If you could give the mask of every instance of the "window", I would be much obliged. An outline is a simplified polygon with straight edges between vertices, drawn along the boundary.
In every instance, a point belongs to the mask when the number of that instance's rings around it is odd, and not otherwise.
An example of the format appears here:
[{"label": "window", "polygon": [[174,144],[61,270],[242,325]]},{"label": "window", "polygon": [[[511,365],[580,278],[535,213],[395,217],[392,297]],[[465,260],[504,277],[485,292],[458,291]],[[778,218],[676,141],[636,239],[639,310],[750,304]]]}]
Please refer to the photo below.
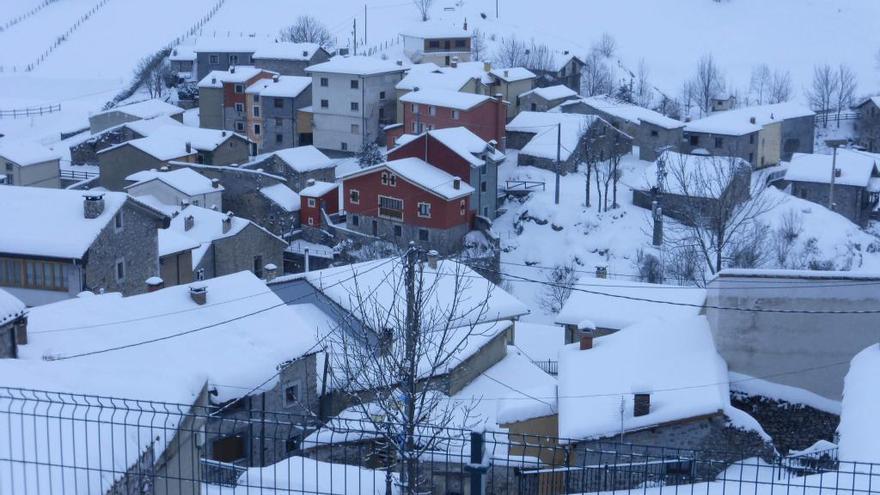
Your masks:
[{"label": "window", "polygon": [[234,92],[239,94],[244,92],[244,85],[242,84],[235,84],[234,87]]},{"label": "window", "polygon": [[284,387],[283,401],[284,407],[291,407],[296,405],[300,405],[301,397],[301,390],[300,383],[287,383]]},{"label": "window", "polygon": [[411,105],[411,109],[412,113],[417,114],[419,113],[419,105],[414,103],[412,104]]},{"label": "window", "polygon": [[418,232],[418,237],[419,241],[426,242],[429,240],[429,233],[427,229],[419,229]]},{"label": "window", "polygon": [[316,206],[316,199],[314,198],[308,198],[307,205],[308,203],[308,207],[313,208],[317,207]]},{"label": "window", "polygon": [[480,186],[481,192],[486,192],[487,190],[487,183],[486,181],[482,181]]},{"label": "window", "polygon": [[360,126],[357,124],[351,124],[351,133],[357,135],[361,134],[360,133]]},{"label": "window", "polygon": [[719,137],[716,137],[715,140],[715,148],[722,148],[723,146],[723,138]]},{"label": "window", "polygon": [[436,116],[436,106],[431,105],[429,108],[429,115],[432,116]]},{"label": "window", "polygon": [[464,216],[466,214],[467,204],[466,200],[462,199],[461,201],[460,199],[460,216]]},{"label": "window", "polygon": [[412,124],[412,132],[415,134],[419,134],[420,123],[414,122]]},{"label": "window", "polygon": [[116,214],[114,217],[114,227],[116,232],[120,232],[123,229],[124,225],[123,210],[120,209]]},{"label": "window", "polygon": [[434,49],[438,49],[440,48],[440,44],[439,40],[430,40],[428,43],[429,48]]},{"label": "window", "polygon": [[351,217],[353,227],[354,226],[359,226],[359,216],[357,215],[352,215],[352,219]]},{"label": "window", "polygon": [[320,102],[320,107],[323,108],[329,108],[329,101],[326,99],[322,99]]},{"label": "window", "polygon": [[230,65],[237,65],[238,63],[238,56],[236,55],[230,55],[229,57],[229,61]]},{"label": "window", "polygon": [[205,272],[204,268],[199,268],[196,272],[196,280],[200,281],[205,280]]},{"label": "window", "polygon": [[283,108],[284,106],[284,99],[280,98],[273,98],[273,104],[274,108]]},{"label": "window", "polygon": [[418,216],[424,218],[431,218],[431,204],[427,202],[419,202],[417,206],[418,208]]},{"label": "window", "polygon": [[753,153],[750,152],[748,156],[749,156],[748,161],[751,163],[753,163]]},{"label": "window", "polygon": [[354,79],[350,81],[350,88],[353,89],[359,89],[359,80]]},{"label": "window", "polygon": [[537,111],[537,104],[533,102],[533,103],[530,104],[530,110],[534,112],[535,111]]},{"label": "window", "polygon": [[275,125],[278,127],[283,127],[283,119],[281,118],[275,118]]},{"label": "window", "polygon": [[238,112],[243,112],[244,110],[244,104],[242,103],[235,103],[234,106],[235,111]]},{"label": "window", "polygon": [[252,110],[254,118],[255,117],[260,117],[260,107],[255,105]]},{"label": "window", "polygon": [[60,263],[34,260],[25,260],[18,258],[0,258],[0,285],[47,290],[68,291],[67,283],[64,272],[64,265]]},{"label": "window", "polygon": [[209,64],[210,64],[214,65],[219,64],[219,55],[215,54],[211,54],[210,56],[209,54]]},{"label": "window", "polygon": [[350,203],[355,204],[359,204],[359,200],[360,196],[359,194],[359,190],[353,189],[352,188],[349,192],[349,197]]},{"label": "window", "polygon": [[275,141],[278,145],[279,144],[283,143],[283,135],[281,134],[276,133],[275,137]]},{"label": "window", "polygon": [[120,282],[124,281],[125,277],[125,263],[124,258],[116,260],[115,269],[115,276],[116,282]]},{"label": "window", "polygon": [[699,136],[695,135],[691,135],[689,138],[690,145],[693,146],[698,146],[699,144]]},{"label": "window", "polygon": [[324,77],[321,77],[320,80],[320,86],[323,87],[327,87],[329,86],[329,82],[328,78]]},{"label": "window", "polygon": [[218,439],[213,442],[211,448],[212,455],[211,456],[213,460],[223,462],[233,462],[245,458],[245,441],[242,434],[234,435]]},{"label": "window", "polygon": [[353,111],[359,111],[359,103],[357,102],[350,102],[350,110]]},{"label": "window", "polygon": [[651,137],[658,137],[659,135],[658,131],[656,130],[651,130],[650,133]]},{"label": "window", "polygon": [[243,132],[245,127],[245,126],[244,122],[240,121],[236,121],[235,123],[235,127],[236,131],[241,132]]},{"label": "window", "polygon": [[342,142],[341,145],[341,150],[343,151],[347,151],[348,149],[348,143],[346,142]]},{"label": "window", "polygon": [[400,199],[379,195],[379,210],[378,212],[380,217],[403,221],[403,200]]},{"label": "window", "polygon": [[314,218],[310,216],[309,215],[307,223],[309,226],[313,226],[314,224]]},{"label": "window", "polygon": [[382,172],[380,179],[381,185],[387,185],[392,187],[396,187],[397,179],[395,174],[387,172]]},{"label": "window", "polygon": [[381,100],[385,100],[386,98],[386,93],[385,91],[381,91],[379,94],[379,99]]},{"label": "window", "polygon": [[452,117],[455,121],[456,120],[460,119],[460,111],[458,110],[452,110]]},{"label": "window", "polygon": [[456,48],[464,48],[466,45],[466,40],[462,39],[456,39],[454,43]]},{"label": "window", "polygon": [[754,144],[754,140],[755,136],[754,134],[750,134],[749,139],[749,144]]},{"label": "window", "polygon": [[256,277],[261,278],[263,277],[263,257],[260,255],[258,255],[253,257],[253,272]]},{"label": "window", "polygon": [[401,237],[402,235],[402,229],[401,225],[394,225],[393,231],[395,237]]},{"label": "window", "polygon": [[261,125],[259,124],[254,124],[253,128],[254,130],[254,134],[256,135],[260,135],[261,133]]}]

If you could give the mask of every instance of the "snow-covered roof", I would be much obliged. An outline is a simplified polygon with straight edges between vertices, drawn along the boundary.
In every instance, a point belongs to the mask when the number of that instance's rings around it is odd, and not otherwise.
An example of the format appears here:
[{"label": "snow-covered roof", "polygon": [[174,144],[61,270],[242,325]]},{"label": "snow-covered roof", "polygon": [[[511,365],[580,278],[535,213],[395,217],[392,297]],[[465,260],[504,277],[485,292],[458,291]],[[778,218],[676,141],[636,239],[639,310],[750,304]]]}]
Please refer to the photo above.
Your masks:
[{"label": "snow-covered roof", "polygon": [[516,325],[515,344],[527,354],[529,358],[535,361],[557,361],[559,352],[565,344],[565,333],[564,328],[558,325],[551,325],[521,321],[517,321]]},{"label": "snow-covered roof", "polygon": [[259,189],[260,193],[268,199],[279,206],[286,211],[290,212],[299,211],[301,204],[300,196],[295,192],[282,183],[263,187]]},{"label": "snow-covered roof", "polygon": [[464,111],[469,110],[479,105],[492,99],[493,98],[488,96],[441,89],[424,89],[426,90],[413,91],[400,97],[401,102],[408,103],[446,107]]},{"label": "snow-covered roof", "polygon": [[455,177],[448,173],[418,158],[404,158],[397,160],[393,160],[358,170],[342,178],[344,180],[380,170],[385,169],[392,171],[401,178],[413,184],[446,200],[453,200],[473,194],[474,190],[463,178],[459,182],[459,189],[454,188]]},{"label": "snow-covered roof", "polygon": [[581,58],[571,53],[560,53],[558,54],[554,54],[552,61],[552,67],[554,72],[558,72],[562,70],[572,59],[576,59],[579,63],[583,64]]},{"label": "snow-covered roof", "polygon": [[521,98],[533,94],[542,98],[548,101],[552,101],[565,98],[577,97],[578,93],[563,85],[557,85],[553,86],[535,88],[520,95]]},{"label": "snow-covered roof", "polygon": [[246,89],[246,93],[254,94],[265,97],[284,97],[293,98],[298,96],[304,91],[310,87],[312,80],[310,77],[300,76],[279,76],[276,78],[271,78],[261,79],[252,84]]},{"label": "snow-covered roof", "polygon": [[[841,171],[840,176],[834,178],[835,184],[863,187],[867,187],[872,177],[877,177],[880,172],[880,154],[874,154],[846,149],[838,149],[835,167]],[[830,183],[833,159],[831,155],[795,153],[792,157],[785,175],[785,180],[796,182]]]},{"label": "snow-covered roof", "polygon": [[165,183],[167,185],[188,196],[193,196],[215,192],[224,191],[222,186],[214,188],[210,179],[199,173],[189,168],[180,168],[170,171],[148,170],[137,172],[126,177],[126,180],[135,182],[125,187],[127,189],[142,185],[147,182],[155,180]]},{"label": "snow-covered roof", "polygon": [[471,80],[476,77],[469,71],[459,70],[451,68],[449,71],[441,71],[437,70],[425,71],[411,69],[407,74],[395,87],[397,90],[414,90],[418,88],[422,90],[431,89],[439,89],[457,91],[463,87]]},{"label": "snow-covered roof", "polygon": [[23,167],[60,159],[61,153],[36,143],[20,140],[14,140],[7,138],[0,140],[0,157]]},{"label": "snow-covered roof", "polygon": [[[664,154],[666,175],[663,187],[663,192],[674,194],[698,197],[719,198],[725,191],[721,188],[726,188],[733,180],[733,176],[740,171],[751,170],[748,162],[741,158],[734,157],[691,155],[668,151]],[[656,160],[643,170],[641,175],[631,187],[640,190],[650,190],[657,185],[657,178],[658,164]]]},{"label": "snow-covered roof", "polygon": [[16,319],[25,314],[26,306],[23,302],[8,292],[0,288],[0,326]]},{"label": "snow-covered roof", "polygon": [[871,96],[863,99],[853,106],[853,108],[857,108],[869,102],[873,103],[875,106],[880,107],[880,96]]},{"label": "snow-covered roof", "polygon": [[470,38],[471,34],[470,29],[465,29],[464,24],[460,22],[454,24],[438,21],[430,21],[417,24],[411,28],[404,30],[400,33],[402,36],[426,39],[465,38]]},{"label": "snow-covered roof", "polygon": [[[724,411],[730,403],[726,362],[716,353],[708,321],[702,315],[670,320],[647,320],[610,335],[594,339],[592,349],[580,350],[578,344],[567,345],[559,354],[559,437],[576,439],[590,439],[617,436],[621,430],[630,431]],[[650,393],[650,413],[636,418],[633,413],[633,393]],[[695,379],[705,387],[694,387]],[[624,409],[621,417],[622,400]]]},{"label": "snow-covered roof", "polygon": [[102,115],[107,113],[120,112],[142,119],[148,119],[161,116],[169,116],[181,114],[186,110],[177,106],[158,99],[151,99],[140,102],[114,107],[98,113],[92,116]]},{"label": "snow-covered roof", "polygon": [[[650,319],[670,320],[699,314],[706,297],[705,290],[701,288],[663,285],[610,279],[581,279],[581,283],[590,286],[582,288],[591,292],[577,290],[573,292],[556,318],[557,323],[565,325],[578,325],[586,320],[591,320],[598,328],[619,329]],[[637,300],[629,298],[646,299]]]},{"label": "snow-covered roof", "polygon": [[316,181],[304,188],[299,192],[300,196],[311,197],[321,197],[337,189],[338,184],[329,182]]},{"label": "snow-covered roof", "polygon": [[233,53],[237,52],[242,53],[249,52],[253,52],[274,42],[275,41],[248,36],[232,37],[209,37],[208,36],[197,39],[191,50],[196,53],[207,52],[228,52]]},{"label": "snow-covered roof", "polygon": [[176,120],[168,116],[159,116],[153,118],[141,119],[121,124],[120,127],[126,127],[139,134],[146,137],[156,130],[168,126],[182,126],[183,124]]},{"label": "snow-covered roof", "polygon": [[[488,147],[488,143],[465,127],[452,127],[448,128],[432,130],[427,132],[430,136],[438,141],[461,157],[469,162],[473,166],[477,167],[485,165],[483,159],[479,157]],[[424,135],[425,134],[418,135],[404,134],[397,141],[398,147],[388,152],[390,156],[397,149]],[[505,155],[496,148],[491,157],[494,161],[499,162],[505,159]]]},{"label": "snow-covered roof", "polygon": [[490,72],[491,75],[506,82],[514,82],[523,80],[536,78],[537,76],[527,69],[520,67],[511,68],[493,69]]},{"label": "snow-covered roof", "polygon": [[171,254],[179,253],[185,251],[197,249],[202,243],[190,237],[186,236],[171,229],[160,229],[158,232],[158,246],[159,256],[165,256]]},{"label": "snow-covered roof", "polygon": [[169,61],[182,61],[191,62],[195,61],[197,57],[195,52],[192,46],[184,45],[179,45],[174,47],[169,55]]},{"label": "snow-covered roof", "polygon": [[274,72],[252,66],[236,66],[226,70],[214,70],[209,73],[198,83],[198,87],[203,88],[222,88],[224,83],[243,83],[263,73],[270,74],[277,74]]},{"label": "snow-covered roof", "polygon": [[0,211],[4,212],[0,225],[0,231],[15,235],[0,235],[0,252],[37,256],[72,259],[80,259],[117,212],[130,198],[127,194],[119,192],[102,192],[104,203],[103,212],[93,220],[84,217],[84,196],[90,194],[88,191],[15,186],[0,188]]},{"label": "snow-covered roof", "polygon": [[[234,136],[246,139],[246,138],[230,131],[184,126],[165,126],[155,130],[146,137],[125,142],[110,147],[100,151],[99,154],[109,152],[123,146],[132,146],[162,161],[166,161],[178,159],[195,154],[199,151],[212,151]],[[186,151],[189,143],[190,150]]]},{"label": "snow-covered roof", "polygon": [[287,148],[271,152],[274,155],[294,171],[301,173],[327,168],[331,168],[335,166],[335,162],[315,147],[310,145],[291,148]]},{"label": "snow-covered roof", "polygon": [[276,42],[262,45],[254,52],[253,59],[272,59],[296,61],[310,61],[321,48],[319,44],[310,43]]},{"label": "snow-covered roof", "polygon": [[880,346],[874,344],[858,353],[851,361],[849,370],[845,378],[840,423],[837,430],[839,437],[839,459],[847,461],[880,463],[880,424],[877,420],[880,415],[880,399],[877,394],[877,390],[880,385]]},{"label": "snow-covered roof", "polygon": [[[321,461],[301,456],[292,456],[265,467],[248,467],[236,480],[237,487],[260,486],[260,491],[267,495],[281,495],[285,493],[316,493],[332,495],[342,494],[361,495],[378,495],[383,492],[388,474],[385,470],[371,469],[336,461],[332,462]],[[209,484],[205,493],[218,495],[227,491],[223,487]],[[395,486],[399,486],[399,474],[390,474]]]},{"label": "snow-covered roof", "polygon": [[637,124],[644,122],[651,124],[656,125],[665,129],[677,129],[685,126],[685,123],[679,121],[665,116],[652,110],[636,105],[615,99],[609,96],[594,96],[563,103],[562,105],[569,105],[581,102],[591,107],[618,118]]},{"label": "snow-covered roof", "polygon": [[[447,315],[452,325],[467,325],[477,322],[484,322],[514,318],[528,313],[528,308],[521,302],[465,265],[451,260],[440,260],[435,270],[426,264],[424,268],[425,314],[435,313]],[[364,314],[371,316],[370,311],[403,312],[405,304],[402,289],[404,280],[405,264],[401,258],[390,258],[309,272],[306,276],[307,281],[344,309],[359,317]],[[360,293],[364,300],[381,301],[381,307],[368,304],[361,305],[356,297]],[[449,305],[457,293],[459,297],[459,303],[453,315]],[[476,312],[487,298],[485,310]]]},{"label": "snow-covered roof", "polygon": [[582,134],[589,128],[598,117],[589,115],[543,112],[520,112],[506,127],[507,132],[522,132],[536,134],[521,150],[520,153],[533,156],[555,159],[557,155],[557,135],[556,126],[561,123],[561,147],[560,154],[562,161],[567,160],[577,147]]},{"label": "snow-covered roof", "polygon": [[394,62],[383,60],[375,57],[363,56],[336,56],[326,62],[310,66],[305,69],[307,73],[327,73],[361,75],[366,76],[394,72],[402,72],[406,70],[406,67],[398,65]]},{"label": "snow-covered roof", "polygon": [[759,131],[763,126],[788,119],[813,116],[816,114],[807,107],[791,102],[747,107],[713,113],[707,117],[687,123],[685,127],[685,132],[706,133],[736,136],[743,135]]}]

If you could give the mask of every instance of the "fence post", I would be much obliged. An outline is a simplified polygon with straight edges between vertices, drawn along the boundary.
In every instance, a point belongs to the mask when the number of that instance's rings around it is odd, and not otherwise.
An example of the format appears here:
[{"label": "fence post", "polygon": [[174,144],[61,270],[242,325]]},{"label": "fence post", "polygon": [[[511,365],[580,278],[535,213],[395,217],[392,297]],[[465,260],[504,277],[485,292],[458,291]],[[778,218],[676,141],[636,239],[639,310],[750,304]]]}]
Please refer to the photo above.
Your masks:
[{"label": "fence post", "polygon": [[466,470],[470,471],[470,495],[485,495],[486,491],[485,474],[488,468],[488,463],[484,464],[485,444],[484,433],[473,431],[470,437],[470,463],[466,466]]}]

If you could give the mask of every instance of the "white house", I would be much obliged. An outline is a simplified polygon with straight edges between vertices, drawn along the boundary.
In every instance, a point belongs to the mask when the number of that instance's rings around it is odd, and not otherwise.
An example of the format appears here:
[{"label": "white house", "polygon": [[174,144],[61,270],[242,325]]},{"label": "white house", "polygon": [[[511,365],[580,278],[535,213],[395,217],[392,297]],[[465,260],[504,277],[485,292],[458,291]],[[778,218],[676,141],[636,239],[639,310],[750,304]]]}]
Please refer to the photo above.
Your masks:
[{"label": "white house", "polygon": [[364,143],[378,140],[381,125],[395,121],[396,107],[395,85],[401,80],[406,69],[402,62],[396,63],[366,56],[336,57],[327,62],[308,67],[305,72],[312,76],[313,143],[317,148],[344,151],[358,151]]},{"label": "white house", "polygon": [[55,188],[60,188],[60,154],[49,148],[44,147],[38,144],[19,141],[14,142],[7,138],[0,142],[0,184]]},{"label": "white house", "polygon": [[[222,210],[222,194],[224,189],[219,183],[208,178],[189,168],[181,168],[170,171],[166,169],[141,171],[130,175],[125,179],[133,183],[125,187],[128,193],[135,197],[151,197],[163,205],[178,208],[186,204],[190,204],[218,210]],[[150,200],[146,202],[153,204]]]}]

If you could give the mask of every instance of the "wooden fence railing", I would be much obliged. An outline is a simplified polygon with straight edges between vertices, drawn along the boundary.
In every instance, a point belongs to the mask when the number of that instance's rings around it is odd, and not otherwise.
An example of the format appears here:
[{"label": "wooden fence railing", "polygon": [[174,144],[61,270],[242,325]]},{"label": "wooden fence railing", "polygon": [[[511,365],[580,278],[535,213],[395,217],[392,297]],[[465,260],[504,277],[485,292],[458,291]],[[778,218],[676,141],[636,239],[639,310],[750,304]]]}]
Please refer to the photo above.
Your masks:
[{"label": "wooden fence railing", "polygon": [[26,117],[38,115],[42,115],[57,112],[61,110],[61,104],[59,104],[35,107],[31,107],[18,109],[4,110],[0,110],[0,119],[7,118],[13,118]]}]

